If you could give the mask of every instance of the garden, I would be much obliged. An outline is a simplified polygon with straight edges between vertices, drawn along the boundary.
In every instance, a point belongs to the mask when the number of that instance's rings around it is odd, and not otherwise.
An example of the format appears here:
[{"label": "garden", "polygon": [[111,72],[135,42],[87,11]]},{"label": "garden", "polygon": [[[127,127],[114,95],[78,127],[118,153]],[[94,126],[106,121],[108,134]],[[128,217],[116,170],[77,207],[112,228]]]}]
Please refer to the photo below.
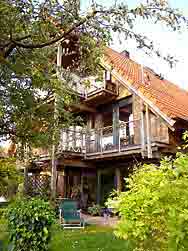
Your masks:
[{"label": "garden", "polygon": [[188,153],[178,152],[175,158],[170,157],[162,159],[159,165],[147,165],[136,167],[132,175],[125,180],[130,190],[123,192],[115,193],[106,201],[106,206],[113,207],[116,212],[119,216],[119,223],[112,228],[108,226],[87,225],[84,229],[73,229],[65,230],[60,225],[54,209],[53,203],[49,201],[45,201],[41,198],[28,198],[17,194],[11,201],[7,207],[6,203],[0,212],[0,237],[2,250],[23,251],[56,251],[61,250],[70,251],[75,249],[80,250],[128,250],[132,251],[141,250],[155,251],[159,250],[170,251],[188,250],[188,168]]}]

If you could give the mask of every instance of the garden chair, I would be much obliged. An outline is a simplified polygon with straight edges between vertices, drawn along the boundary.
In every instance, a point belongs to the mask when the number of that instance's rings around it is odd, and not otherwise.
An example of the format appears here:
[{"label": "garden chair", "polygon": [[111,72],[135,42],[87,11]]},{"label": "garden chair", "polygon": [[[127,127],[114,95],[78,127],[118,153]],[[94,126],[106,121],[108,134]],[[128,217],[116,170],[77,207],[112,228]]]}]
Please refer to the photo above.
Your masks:
[{"label": "garden chair", "polygon": [[77,209],[77,202],[69,199],[66,199],[61,202],[59,206],[59,211],[60,223],[63,227],[65,229],[82,228],[86,227],[85,226],[85,223],[83,218],[81,216],[81,211]]}]

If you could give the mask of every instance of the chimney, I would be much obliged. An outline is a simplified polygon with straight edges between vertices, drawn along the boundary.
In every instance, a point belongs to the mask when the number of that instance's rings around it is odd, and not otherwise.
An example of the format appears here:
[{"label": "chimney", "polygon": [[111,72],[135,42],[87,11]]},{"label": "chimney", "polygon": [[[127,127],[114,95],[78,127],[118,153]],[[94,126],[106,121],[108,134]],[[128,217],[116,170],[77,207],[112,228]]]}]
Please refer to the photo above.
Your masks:
[{"label": "chimney", "polygon": [[130,58],[130,54],[127,50],[123,50],[121,53],[121,55],[123,55],[125,57]]}]

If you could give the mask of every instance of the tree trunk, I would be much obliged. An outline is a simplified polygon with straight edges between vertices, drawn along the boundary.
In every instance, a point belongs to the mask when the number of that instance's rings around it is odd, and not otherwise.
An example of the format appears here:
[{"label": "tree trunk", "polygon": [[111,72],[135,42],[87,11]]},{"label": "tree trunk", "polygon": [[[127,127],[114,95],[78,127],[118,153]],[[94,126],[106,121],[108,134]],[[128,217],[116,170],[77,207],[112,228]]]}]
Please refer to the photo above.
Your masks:
[{"label": "tree trunk", "polygon": [[51,195],[52,199],[55,199],[56,197],[56,188],[57,172],[56,162],[55,149],[55,144],[53,144],[52,147],[51,163]]}]

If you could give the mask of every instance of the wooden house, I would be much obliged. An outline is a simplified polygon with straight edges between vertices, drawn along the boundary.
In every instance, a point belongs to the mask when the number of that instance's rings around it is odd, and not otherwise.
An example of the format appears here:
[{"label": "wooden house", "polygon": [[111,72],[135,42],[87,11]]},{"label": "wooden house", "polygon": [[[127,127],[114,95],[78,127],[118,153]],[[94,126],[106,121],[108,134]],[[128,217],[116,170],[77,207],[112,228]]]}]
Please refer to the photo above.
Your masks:
[{"label": "wooden house", "polygon": [[[106,47],[101,63],[104,74],[103,79],[99,81],[95,78],[88,78],[91,84],[88,88],[83,87],[81,80],[74,83],[74,89],[80,96],[80,105],[73,109],[73,112],[78,112],[85,117],[85,127],[75,126],[62,130],[57,159],[57,192],[59,197],[69,197],[74,195],[79,189],[81,196],[81,201],[84,197],[88,205],[95,203],[102,204],[113,189],[122,190],[126,190],[126,185],[124,179],[132,170],[135,164],[142,163],[158,163],[162,156],[167,155],[171,155],[175,153],[178,145],[182,144],[182,134],[188,127],[188,93],[160,76],[151,69],[143,66],[133,61],[127,51],[120,53]],[[39,162],[35,162],[42,168],[50,168],[50,158],[47,153],[41,152]],[[59,66],[62,66],[66,60],[63,50],[59,47],[58,62]]]}]

